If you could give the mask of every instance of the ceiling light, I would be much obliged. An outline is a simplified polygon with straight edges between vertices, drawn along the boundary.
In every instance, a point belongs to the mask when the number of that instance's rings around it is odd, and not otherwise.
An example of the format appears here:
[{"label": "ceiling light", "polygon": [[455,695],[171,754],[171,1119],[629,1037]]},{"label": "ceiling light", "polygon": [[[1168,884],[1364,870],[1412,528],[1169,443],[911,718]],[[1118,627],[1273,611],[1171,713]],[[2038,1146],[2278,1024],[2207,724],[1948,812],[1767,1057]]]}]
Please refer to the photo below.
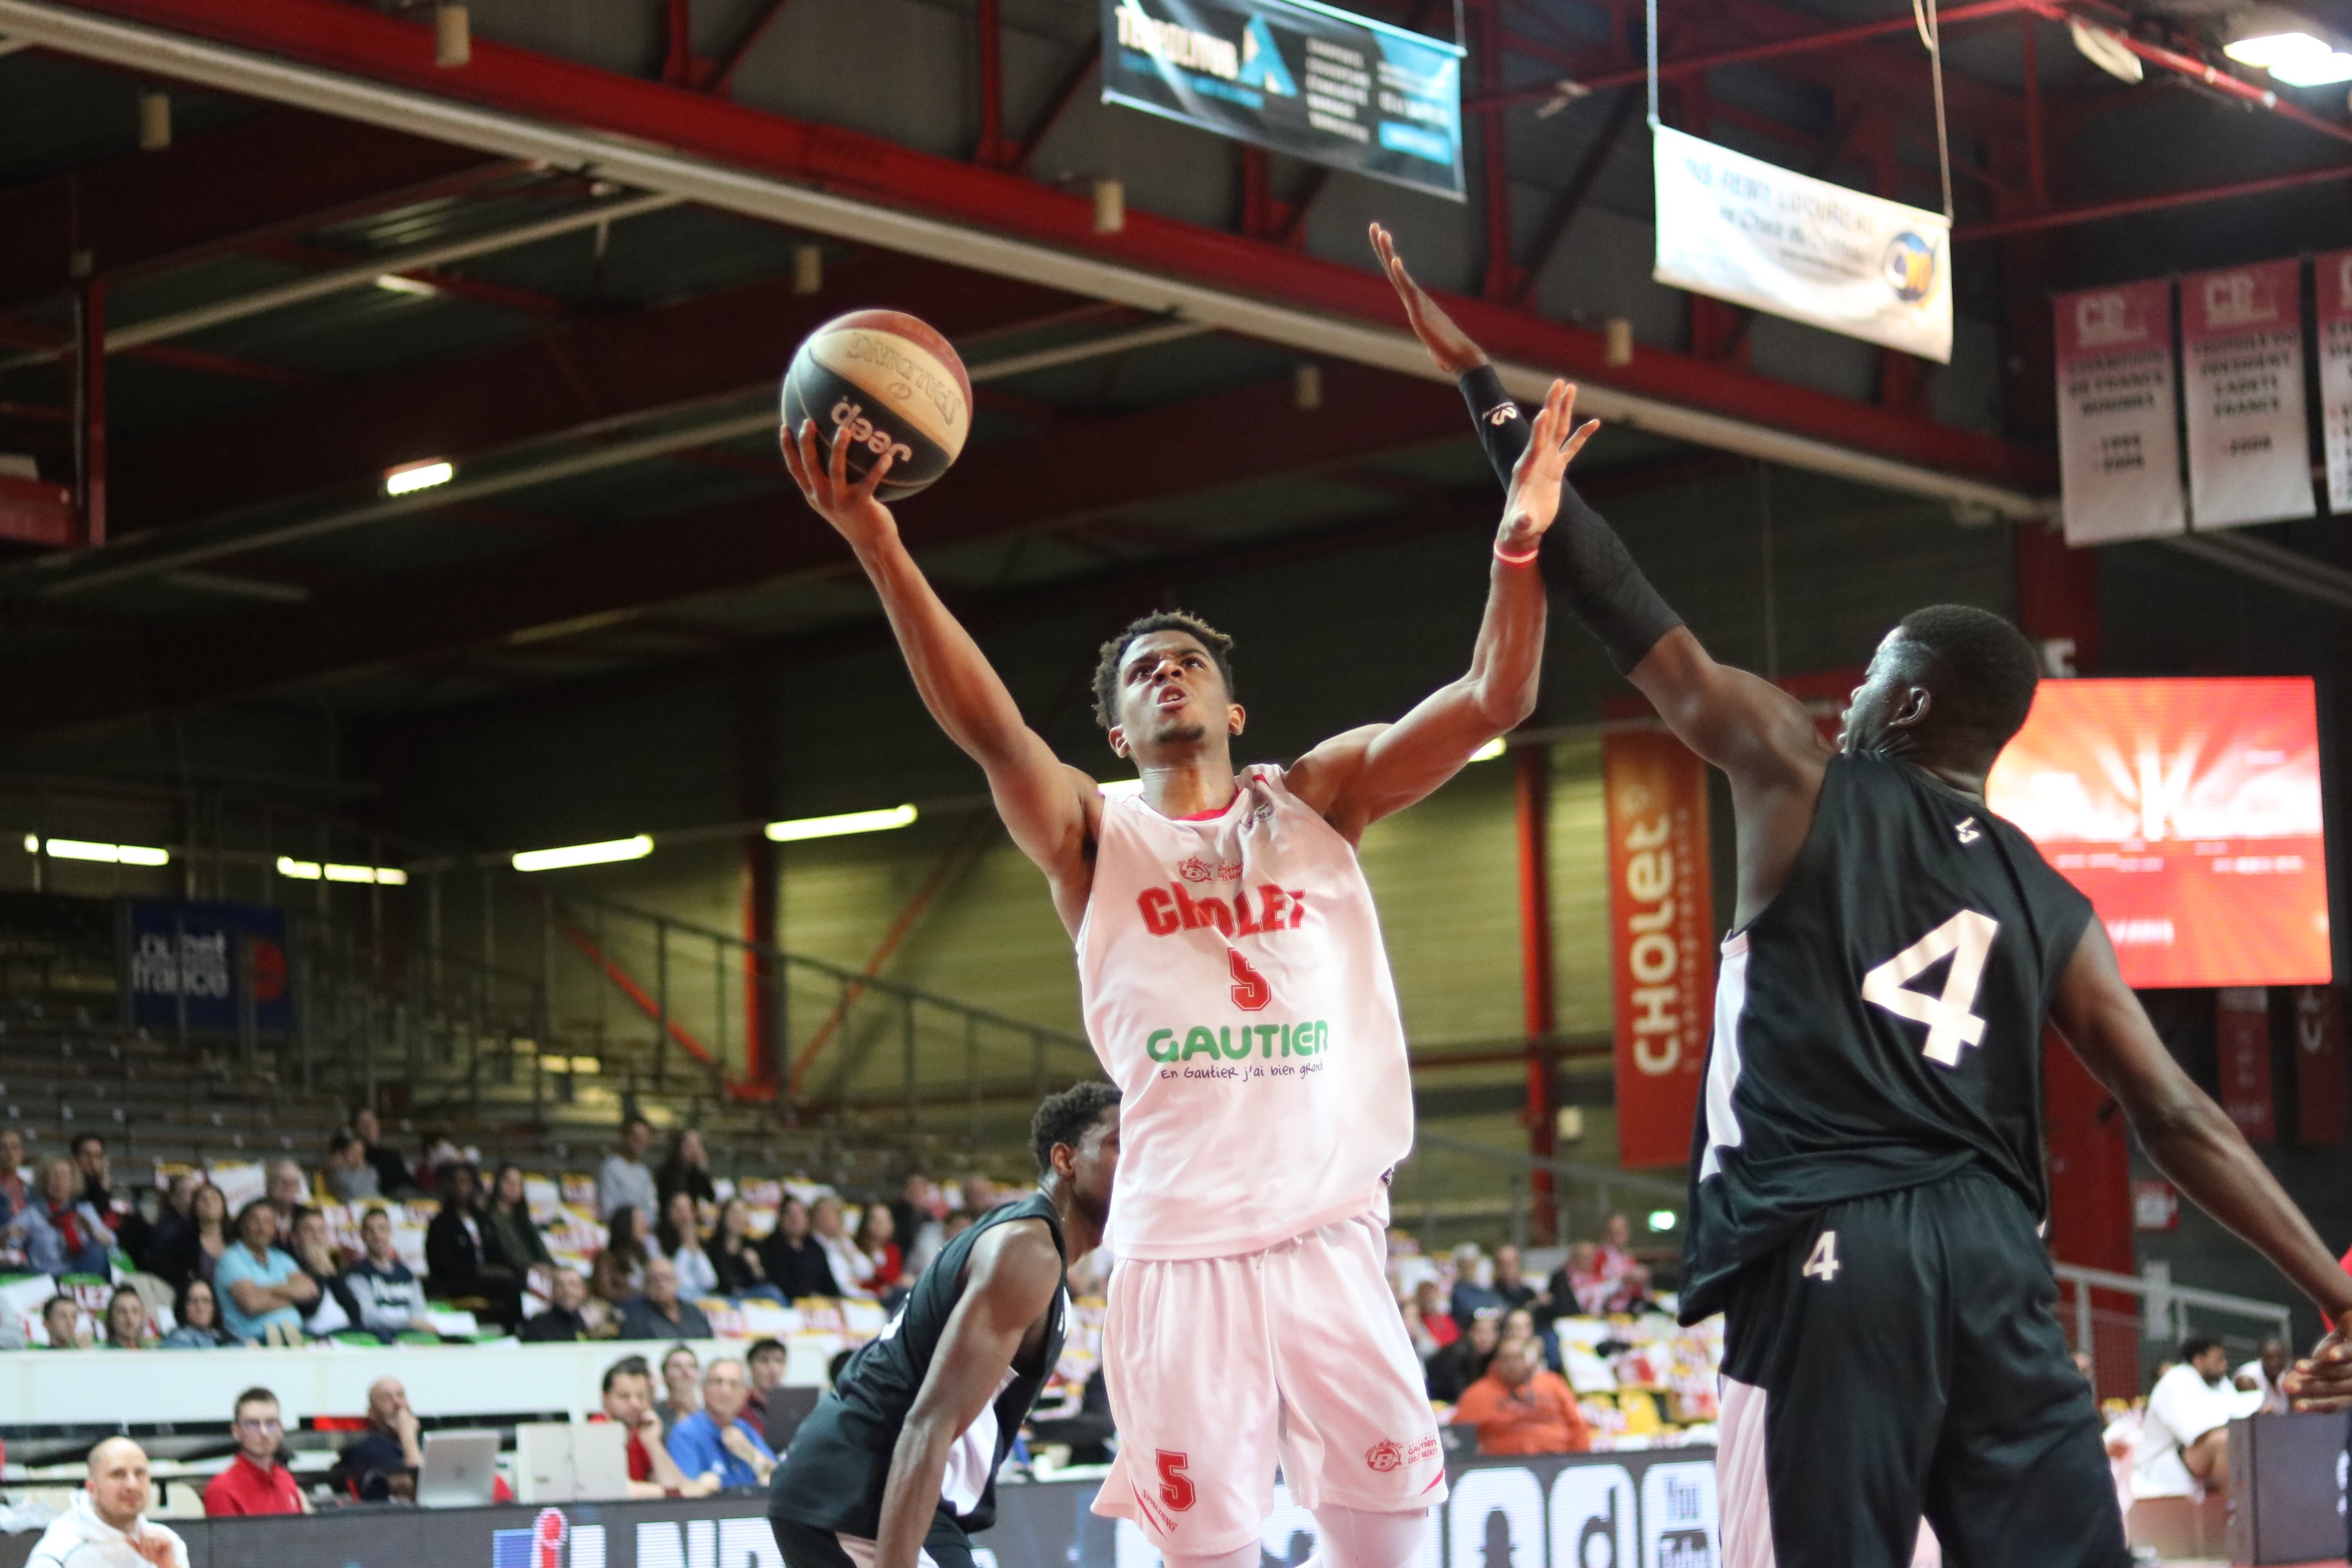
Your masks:
[{"label": "ceiling light", "polygon": [[2103,29],[2088,26],[2078,19],[2068,18],[2069,35],[2077,51],[2103,70],[2126,83],[2137,84],[2143,80],[2145,68],[2139,58],[2122,43],[2116,36]]},{"label": "ceiling light", "polygon": [[770,840],[782,843],[898,828],[912,824],[918,817],[917,808],[910,804],[892,807],[769,823],[763,831]]},{"label": "ceiling light", "polygon": [[431,283],[393,273],[378,275],[373,285],[381,290],[413,296],[433,297],[438,294],[438,289]]},{"label": "ceiling light", "polygon": [[2289,31],[2242,38],[2225,46],[2224,52],[2228,58],[2241,64],[2266,69],[2305,58],[2324,57],[2332,52],[2328,45],[2312,35],[2298,31]]},{"label": "ceiling light", "polygon": [[446,460],[430,459],[395,467],[386,471],[383,477],[384,489],[388,495],[398,496],[448,483],[454,477],[454,465]]},{"label": "ceiling light", "polygon": [[[46,851],[51,858],[142,866],[161,866],[169,863],[169,854],[163,848],[56,838],[46,839]],[[28,835],[28,849],[35,841]]]},{"label": "ceiling light", "polygon": [[1471,753],[1467,760],[1474,763],[1497,759],[1504,755],[1507,748],[1505,738],[1498,736],[1481,745]]},{"label": "ceiling light", "polygon": [[1098,792],[1107,798],[1122,798],[1139,795],[1143,788],[1143,782],[1139,779],[1109,782],[1098,784]]},{"label": "ceiling light", "polygon": [[383,868],[304,861],[282,856],[277,858],[276,868],[279,876],[294,879],[317,880],[323,877],[328,881],[394,886],[406,885],[408,873],[399,868]]},{"label": "ceiling light", "polygon": [[2330,85],[2352,80],[2352,53],[2329,51],[2311,56],[2301,56],[2268,68],[2270,76],[2276,82],[2297,87],[2314,87]]},{"label": "ceiling light", "polygon": [[516,853],[510,861],[517,871],[532,872],[643,858],[653,851],[653,839],[642,834],[624,839]]}]

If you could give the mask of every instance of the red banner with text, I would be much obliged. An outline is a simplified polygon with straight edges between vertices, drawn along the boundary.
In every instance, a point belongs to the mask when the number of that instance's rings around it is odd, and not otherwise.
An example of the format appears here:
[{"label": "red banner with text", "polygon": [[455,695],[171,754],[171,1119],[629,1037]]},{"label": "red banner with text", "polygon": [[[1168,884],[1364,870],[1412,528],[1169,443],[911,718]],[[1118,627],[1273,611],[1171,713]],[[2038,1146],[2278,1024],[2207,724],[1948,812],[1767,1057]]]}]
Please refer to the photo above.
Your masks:
[{"label": "red banner with text", "polygon": [[2263,987],[2222,987],[2216,990],[2218,1064],[2221,1107],[2252,1144],[2273,1142],[2275,1133],[2268,993]]},{"label": "red banner with text", "polygon": [[2295,994],[2294,1026],[2297,1142],[2305,1145],[2343,1145],[2352,1121],[2352,1104],[2347,1104],[2347,1080],[2341,993],[2334,987],[2301,987]]},{"label": "red banner with text", "polygon": [[1715,959],[1706,764],[1681,742],[1664,732],[1642,731],[1607,734],[1602,748],[1609,858],[1616,1107],[1621,1165],[1629,1168],[1679,1165],[1688,1161],[1711,1022]]}]

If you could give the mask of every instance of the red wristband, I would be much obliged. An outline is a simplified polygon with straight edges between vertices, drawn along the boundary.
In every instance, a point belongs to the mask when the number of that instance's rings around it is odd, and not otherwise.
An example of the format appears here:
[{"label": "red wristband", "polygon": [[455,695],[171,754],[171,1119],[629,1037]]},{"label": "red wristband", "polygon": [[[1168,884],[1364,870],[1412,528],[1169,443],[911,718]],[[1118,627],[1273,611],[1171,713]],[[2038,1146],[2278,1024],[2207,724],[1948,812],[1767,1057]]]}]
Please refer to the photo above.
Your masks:
[{"label": "red wristband", "polygon": [[1540,540],[1538,544],[1530,548],[1523,554],[1511,554],[1505,552],[1498,542],[1496,545],[1493,552],[1496,560],[1508,566],[1522,566],[1534,563],[1538,557],[1540,551]]}]

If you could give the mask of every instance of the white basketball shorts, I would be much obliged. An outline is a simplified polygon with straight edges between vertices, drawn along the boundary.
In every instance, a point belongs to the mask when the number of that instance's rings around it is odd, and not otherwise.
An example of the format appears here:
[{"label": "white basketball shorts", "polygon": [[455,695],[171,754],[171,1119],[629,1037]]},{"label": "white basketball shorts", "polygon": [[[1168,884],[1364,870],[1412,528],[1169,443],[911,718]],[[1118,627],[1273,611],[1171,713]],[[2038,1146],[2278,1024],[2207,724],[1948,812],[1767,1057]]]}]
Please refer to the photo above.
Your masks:
[{"label": "white basketball shorts", "polygon": [[1271,1510],[1277,1458],[1293,1500],[1311,1509],[1327,1503],[1375,1512],[1419,1512],[1446,1497],[1442,1448],[1419,1362],[1384,1275],[1385,1235],[1371,1214],[1328,1225],[1257,1254],[1174,1262],[1121,1258],[1111,1275],[1104,1334],[1106,1384],[1122,1447],[1093,1505],[1095,1513],[1134,1520],[1165,1553],[1214,1556],[1255,1541]]}]

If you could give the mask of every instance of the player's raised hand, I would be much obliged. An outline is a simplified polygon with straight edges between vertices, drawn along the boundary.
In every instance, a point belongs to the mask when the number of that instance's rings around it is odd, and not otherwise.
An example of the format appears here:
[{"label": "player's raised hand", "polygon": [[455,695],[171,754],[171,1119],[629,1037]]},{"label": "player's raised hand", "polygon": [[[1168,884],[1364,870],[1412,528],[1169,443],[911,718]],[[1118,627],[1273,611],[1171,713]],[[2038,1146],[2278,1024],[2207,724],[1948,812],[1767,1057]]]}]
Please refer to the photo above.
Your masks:
[{"label": "player's raised hand", "polygon": [[805,419],[797,433],[788,426],[780,428],[780,443],[787,468],[810,506],[823,516],[856,549],[861,551],[898,532],[894,516],[875,494],[891,467],[891,455],[885,453],[860,480],[849,479],[846,468],[850,439],[847,426],[838,428],[827,454],[820,449],[815,421]]},{"label": "player's raised hand", "polygon": [[1457,377],[1487,363],[1487,357],[1411,275],[1396,248],[1391,234],[1376,222],[1370,228],[1370,242],[1383,269],[1404,307],[1410,325],[1437,366],[1449,375]]},{"label": "player's raised hand", "polygon": [[1597,419],[1577,426],[1574,416],[1575,385],[1555,379],[1532,426],[1528,446],[1516,466],[1496,547],[1498,553],[1517,558],[1534,552],[1556,518],[1566,468],[1599,427]]},{"label": "player's raised hand", "polygon": [[2281,1379],[2293,1410],[2299,1412],[2325,1412],[2352,1407],[2352,1342],[2341,1325],[2325,1338],[2309,1357],[2299,1360]]}]

